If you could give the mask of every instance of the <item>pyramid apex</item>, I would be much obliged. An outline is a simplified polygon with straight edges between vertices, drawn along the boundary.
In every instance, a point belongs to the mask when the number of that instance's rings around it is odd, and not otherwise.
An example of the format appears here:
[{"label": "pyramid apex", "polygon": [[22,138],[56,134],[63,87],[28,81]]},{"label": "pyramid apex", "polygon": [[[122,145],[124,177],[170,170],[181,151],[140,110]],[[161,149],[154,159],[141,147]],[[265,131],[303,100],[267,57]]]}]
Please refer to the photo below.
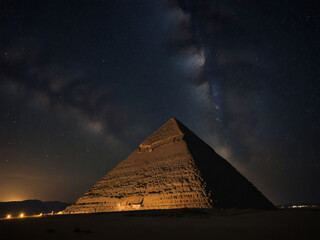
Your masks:
[{"label": "pyramid apex", "polygon": [[174,117],[172,117],[168,120],[178,120]]},{"label": "pyramid apex", "polygon": [[172,117],[166,122],[172,121],[177,122],[179,120],[177,119],[173,117]]},{"label": "pyramid apex", "polygon": [[181,124],[182,124],[177,118],[173,117],[171,117],[164,125],[168,123],[172,123],[176,124],[176,125],[179,129]]},{"label": "pyramid apex", "polygon": [[140,149],[148,149],[153,148],[154,145],[162,144],[160,143],[170,141],[175,138],[182,138],[184,134],[183,133],[180,128],[177,119],[172,117],[165,123],[156,131],[140,144]]}]

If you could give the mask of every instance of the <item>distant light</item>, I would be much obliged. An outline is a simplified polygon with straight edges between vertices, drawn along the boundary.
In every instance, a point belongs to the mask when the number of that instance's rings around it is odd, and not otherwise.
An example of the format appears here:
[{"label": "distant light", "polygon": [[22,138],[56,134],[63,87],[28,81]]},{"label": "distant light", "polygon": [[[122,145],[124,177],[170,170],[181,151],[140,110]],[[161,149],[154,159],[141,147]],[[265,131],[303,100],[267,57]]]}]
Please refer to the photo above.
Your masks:
[{"label": "distant light", "polygon": [[7,216],[8,219],[12,217],[11,216],[10,214],[8,215]]},{"label": "distant light", "polygon": [[19,215],[22,219],[24,216],[24,214],[22,213]]}]

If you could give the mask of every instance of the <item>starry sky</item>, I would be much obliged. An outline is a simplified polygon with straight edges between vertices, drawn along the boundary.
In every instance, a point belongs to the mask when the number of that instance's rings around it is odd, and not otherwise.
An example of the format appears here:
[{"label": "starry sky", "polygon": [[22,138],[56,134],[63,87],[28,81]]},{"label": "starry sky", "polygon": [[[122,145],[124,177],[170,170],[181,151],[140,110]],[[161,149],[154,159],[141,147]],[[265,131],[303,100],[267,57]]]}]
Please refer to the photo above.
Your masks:
[{"label": "starry sky", "polygon": [[0,201],[34,199],[73,202],[136,148],[138,144],[170,118],[175,117],[185,124],[232,164],[275,204],[306,203],[320,203],[320,158],[319,137],[320,110],[320,17],[318,1],[255,1],[244,0],[204,1],[155,0],[99,1],[8,1],[0,1]]}]

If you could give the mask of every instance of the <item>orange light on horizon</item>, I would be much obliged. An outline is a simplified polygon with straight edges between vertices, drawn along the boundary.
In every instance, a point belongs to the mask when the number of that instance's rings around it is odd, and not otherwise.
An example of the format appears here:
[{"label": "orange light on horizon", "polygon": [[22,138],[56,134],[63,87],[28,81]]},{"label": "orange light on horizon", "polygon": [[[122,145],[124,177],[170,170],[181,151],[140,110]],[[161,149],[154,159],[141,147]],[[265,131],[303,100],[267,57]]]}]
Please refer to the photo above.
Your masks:
[{"label": "orange light on horizon", "polygon": [[12,217],[11,216],[9,213],[7,216],[8,219]]},{"label": "orange light on horizon", "polygon": [[22,213],[18,216],[21,218],[25,217],[24,216],[24,213]]}]

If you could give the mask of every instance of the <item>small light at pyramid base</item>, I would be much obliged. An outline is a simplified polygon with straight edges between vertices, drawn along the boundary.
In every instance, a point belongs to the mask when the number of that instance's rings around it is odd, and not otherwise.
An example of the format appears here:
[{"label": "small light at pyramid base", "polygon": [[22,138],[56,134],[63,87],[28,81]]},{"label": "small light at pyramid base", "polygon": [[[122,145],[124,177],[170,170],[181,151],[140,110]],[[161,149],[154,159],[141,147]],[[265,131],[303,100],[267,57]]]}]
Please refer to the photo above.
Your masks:
[{"label": "small light at pyramid base", "polygon": [[25,217],[24,216],[24,213],[22,213],[18,216],[21,218]]},{"label": "small light at pyramid base", "polygon": [[11,216],[9,213],[6,218],[8,219],[12,217]]}]

